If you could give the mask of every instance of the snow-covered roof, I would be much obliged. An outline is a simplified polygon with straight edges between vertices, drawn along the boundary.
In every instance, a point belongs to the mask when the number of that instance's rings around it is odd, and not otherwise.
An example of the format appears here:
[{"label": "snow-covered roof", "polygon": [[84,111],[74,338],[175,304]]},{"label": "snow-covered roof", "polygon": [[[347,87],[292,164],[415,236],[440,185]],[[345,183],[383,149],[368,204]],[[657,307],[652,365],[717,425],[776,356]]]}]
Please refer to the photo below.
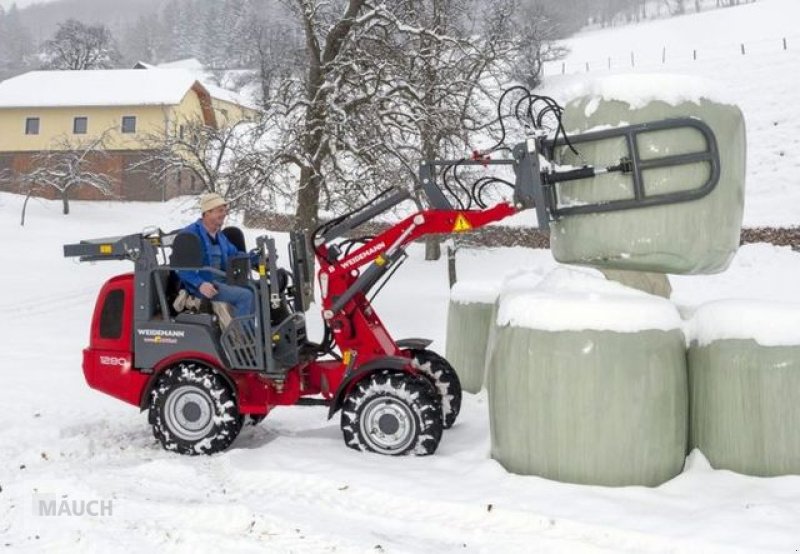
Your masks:
[{"label": "snow-covered roof", "polygon": [[212,98],[241,106],[253,110],[259,110],[257,106],[242,95],[230,90],[203,81],[202,84]]},{"label": "snow-covered roof", "polygon": [[148,71],[130,69],[123,70],[47,71],[34,71],[0,82],[0,108],[21,107],[124,106],[153,105],[177,105],[197,80],[192,72],[179,69]]},{"label": "snow-covered roof", "polygon": [[139,61],[133,68],[138,69],[181,70],[190,72],[203,86],[209,93],[212,98],[241,106],[253,110],[259,110],[258,105],[244,95],[218,85],[213,82],[214,78],[212,73],[206,70],[200,61],[195,58],[188,58],[186,59],[163,63],[157,65]]},{"label": "snow-covered roof", "polygon": [[191,57],[193,58],[189,58],[158,64],[156,67],[164,69],[185,69],[197,71],[204,71],[205,69],[202,63],[198,59]]}]

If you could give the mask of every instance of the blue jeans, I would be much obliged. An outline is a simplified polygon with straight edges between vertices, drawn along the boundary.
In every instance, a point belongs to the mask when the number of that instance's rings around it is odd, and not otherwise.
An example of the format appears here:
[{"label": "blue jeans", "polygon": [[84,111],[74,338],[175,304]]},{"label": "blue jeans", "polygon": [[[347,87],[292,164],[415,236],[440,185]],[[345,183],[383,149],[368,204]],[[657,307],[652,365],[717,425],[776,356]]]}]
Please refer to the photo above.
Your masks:
[{"label": "blue jeans", "polygon": [[254,295],[252,289],[236,286],[232,286],[216,281],[212,284],[218,289],[218,294],[210,300],[229,303],[233,308],[235,318],[248,316],[252,317],[254,314]]}]

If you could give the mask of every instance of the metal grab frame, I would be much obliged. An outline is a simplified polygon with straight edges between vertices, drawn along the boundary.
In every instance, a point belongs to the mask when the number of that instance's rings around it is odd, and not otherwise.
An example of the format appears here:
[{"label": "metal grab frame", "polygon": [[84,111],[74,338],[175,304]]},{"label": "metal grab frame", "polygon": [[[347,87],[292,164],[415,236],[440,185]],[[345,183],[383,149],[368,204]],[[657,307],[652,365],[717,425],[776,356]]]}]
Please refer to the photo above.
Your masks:
[{"label": "metal grab frame", "polygon": [[[569,142],[574,145],[620,137],[625,138],[629,156],[621,161],[621,165],[606,169],[607,171],[621,169],[623,173],[631,173],[633,180],[634,197],[629,199],[599,202],[577,206],[558,207],[558,195],[555,183],[586,178],[593,175],[579,175],[573,178],[562,178],[558,172],[546,175],[549,201],[548,210],[554,220],[567,216],[627,210],[686,202],[696,200],[710,194],[719,183],[721,171],[717,141],[712,129],[701,120],[690,118],[676,118],[574,135],[569,136]],[[642,160],[639,151],[637,137],[642,134],[690,127],[700,132],[706,143],[706,150],[698,152]],[[642,173],[647,170],[664,167],[673,167],[703,162],[710,163],[709,177],[703,185],[693,189],[673,192],[648,195]],[[562,138],[555,141],[546,141],[544,145],[547,159],[554,159],[556,148],[568,146],[566,140]],[[595,175],[604,172],[595,170]]]}]

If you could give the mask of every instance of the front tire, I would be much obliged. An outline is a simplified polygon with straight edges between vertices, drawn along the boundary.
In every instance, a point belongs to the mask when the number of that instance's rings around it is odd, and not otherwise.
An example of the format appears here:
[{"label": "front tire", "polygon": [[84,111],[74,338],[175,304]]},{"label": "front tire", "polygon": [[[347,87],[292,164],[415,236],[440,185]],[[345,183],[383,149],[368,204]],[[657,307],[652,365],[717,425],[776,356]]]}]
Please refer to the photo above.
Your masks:
[{"label": "front tire", "polygon": [[441,409],[438,395],[427,380],[410,374],[381,371],[364,378],[353,389],[347,397],[342,408],[341,427],[346,445],[357,450],[374,452],[386,455],[432,455],[438,446],[442,433]]},{"label": "front tire", "polygon": [[462,390],[459,378],[454,368],[444,357],[428,349],[413,349],[409,352],[421,371],[430,381],[438,393],[441,400],[443,425],[444,429],[451,428],[459,415],[462,401]]},{"label": "front tire", "polygon": [[225,450],[237,437],[242,427],[243,418],[239,413],[233,393],[220,375],[207,367],[194,363],[184,362],[165,370],[152,392],[149,413],[154,435],[159,441],[164,449],[188,455],[211,454]]}]

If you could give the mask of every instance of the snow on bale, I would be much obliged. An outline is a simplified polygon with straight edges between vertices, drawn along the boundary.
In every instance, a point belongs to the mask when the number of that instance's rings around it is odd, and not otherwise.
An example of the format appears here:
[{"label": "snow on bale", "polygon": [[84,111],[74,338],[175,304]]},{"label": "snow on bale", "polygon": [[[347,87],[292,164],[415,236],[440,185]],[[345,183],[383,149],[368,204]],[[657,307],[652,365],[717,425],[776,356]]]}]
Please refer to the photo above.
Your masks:
[{"label": "snow on bale", "polygon": [[[605,213],[567,216],[551,225],[551,247],[554,257],[561,262],[603,267],[680,274],[708,274],[724,271],[738,248],[743,214],[746,146],[744,119],[740,110],[725,100],[724,94],[702,79],[671,75],[612,76],[565,91],[565,96],[573,99],[566,104],[563,122],[568,132],[574,133],[682,117],[697,118],[710,125],[717,139],[721,168],[720,182],[710,194],[698,200],[669,205]],[[560,207],[634,198],[632,174],[610,173],[593,178],[559,184]],[[705,151],[705,139],[696,129],[683,128],[650,132],[639,135],[637,147],[643,160]],[[645,191],[650,195],[695,189],[703,185],[710,175],[710,163],[699,162],[688,165],[645,169],[643,175]],[[625,138],[617,138],[576,145],[582,158],[563,148],[561,163],[575,165],[586,163],[599,166],[615,165],[628,153]]]},{"label": "snow on bale", "polygon": [[690,444],[700,449],[715,469],[726,469],[754,476],[771,476],[800,473],[800,305],[727,300],[715,302],[699,307],[689,324],[691,342],[688,355],[690,390]]},{"label": "snow on bale", "polygon": [[496,284],[472,282],[457,282],[452,289],[448,311],[446,350],[446,358],[456,370],[463,390],[473,393],[479,392],[483,386],[487,344],[493,319],[493,309],[498,292]]},{"label": "snow on bale", "polygon": [[685,343],[680,316],[671,302],[606,280],[592,269],[558,268],[532,289],[501,292],[495,341],[487,372],[491,433],[491,456],[511,472],[582,484],[617,486],[636,485],[657,486],[681,472],[687,447],[688,400]]}]

